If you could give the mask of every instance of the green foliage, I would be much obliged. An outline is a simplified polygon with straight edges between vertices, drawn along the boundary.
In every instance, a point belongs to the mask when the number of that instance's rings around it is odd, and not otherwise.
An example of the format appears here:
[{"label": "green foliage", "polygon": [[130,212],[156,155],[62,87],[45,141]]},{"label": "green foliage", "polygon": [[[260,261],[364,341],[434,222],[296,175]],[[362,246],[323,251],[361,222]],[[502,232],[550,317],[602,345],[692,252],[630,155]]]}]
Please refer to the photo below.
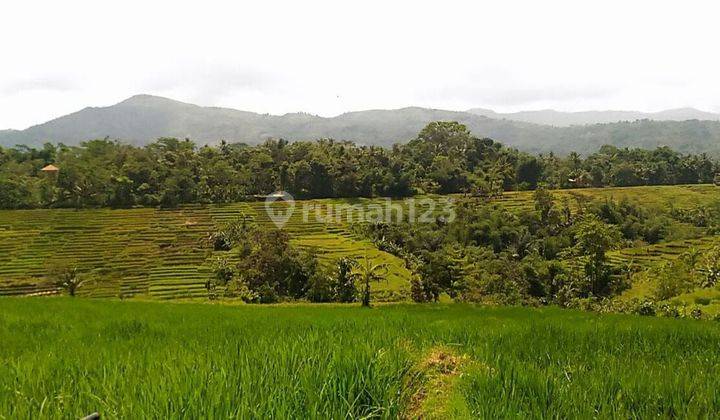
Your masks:
[{"label": "green foliage", "polygon": [[655,288],[653,292],[653,297],[658,301],[667,300],[688,292],[696,286],[696,282],[693,273],[694,267],[688,264],[686,260],[682,259],[666,262],[658,268],[650,270],[650,274],[655,280]]},{"label": "green foliage", "polygon": [[74,297],[78,289],[86,283],[87,279],[81,279],[76,266],[71,264],[62,264],[53,265],[48,268],[47,277],[58,287],[65,291],[69,296]]},{"label": "green foliage", "polygon": [[331,302],[335,300],[335,287],[334,280],[331,274],[328,270],[320,269],[315,269],[308,280],[308,284],[307,299],[313,302]]},{"label": "green foliage", "polygon": [[366,256],[355,264],[352,269],[353,275],[361,285],[362,307],[369,307],[371,298],[371,285],[374,283],[386,280],[389,268],[387,264],[383,263],[376,263],[366,255]]},{"label": "green foliage", "polygon": [[307,295],[310,279],[316,275],[317,261],[313,255],[296,250],[290,245],[288,233],[280,230],[251,229],[245,232],[238,251],[239,257],[235,270],[240,281],[246,284],[251,291],[257,294],[259,303],[271,303],[285,298],[300,299]]},{"label": "green foliage", "polygon": [[701,285],[703,287],[711,287],[716,285],[720,279],[720,246],[716,246],[709,250],[703,257],[701,261],[699,270],[703,279]]},{"label": "green foliage", "polygon": [[458,247],[446,246],[435,251],[427,250],[421,253],[421,262],[417,270],[419,277],[415,286],[415,290],[413,294],[419,302],[438,301],[441,293],[445,293],[455,298],[456,292],[463,277],[463,261],[462,252]]},{"label": "green foliage", "polygon": [[608,251],[618,246],[620,239],[620,234],[614,226],[605,224],[597,216],[587,215],[574,228],[574,234],[575,244],[573,248],[574,254],[581,257],[584,268],[584,273],[589,283],[589,292],[595,296],[605,296],[611,293],[613,287],[610,267],[606,255]]},{"label": "green foliage", "polygon": [[215,251],[228,251],[241,244],[247,237],[248,230],[252,228],[253,226],[245,214],[240,217],[223,226],[215,232],[211,233],[208,239]]},{"label": "green foliage", "polygon": [[357,273],[353,270],[357,265],[357,261],[351,258],[344,257],[337,260],[334,274],[335,298],[338,302],[348,303],[356,301],[357,296]]},{"label": "green foliage", "polygon": [[[717,162],[705,155],[683,155],[663,146],[654,150],[628,149],[607,146],[583,159],[576,153],[561,158],[552,154],[535,156],[504,147],[491,139],[474,137],[463,123],[439,121],[428,124],[410,143],[387,149],[330,140],[288,143],[284,140],[269,140],[257,146],[222,143],[216,147],[198,147],[191,141],[164,137],[142,148],[106,140],[91,140],[74,147],[46,145],[42,150],[26,148],[0,149],[0,208],[67,207],[71,208],[102,207],[128,208],[137,205],[175,208],[181,204],[238,202],[279,190],[288,191],[297,198],[321,198],[385,196],[400,197],[421,193],[469,193],[477,197],[494,198],[509,190],[535,189],[539,185],[556,188],[710,183],[719,169]],[[61,169],[56,177],[40,172],[40,168],[51,162]]]}]

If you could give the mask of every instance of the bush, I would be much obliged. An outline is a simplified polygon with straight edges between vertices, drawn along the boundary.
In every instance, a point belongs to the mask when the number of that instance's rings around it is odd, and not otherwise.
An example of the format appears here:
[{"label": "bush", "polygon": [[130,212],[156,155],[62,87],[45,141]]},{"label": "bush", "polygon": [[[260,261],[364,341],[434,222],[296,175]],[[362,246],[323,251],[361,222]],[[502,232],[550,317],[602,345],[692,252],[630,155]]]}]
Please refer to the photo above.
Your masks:
[{"label": "bush", "polygon": [[312,302],[330,302],[334,300],[334,289],[332,276],[324,270],[316,270],[316,272],[311,275],[308,282],[308,287],[307,298]]},{"label": "bush", "polygon": [[690,312],[690,317],[692,317],[694,319],[702,319],[703,315],[703,314],[702,310],[698,307],[693,307]]},{"label": "bush", "polygon": [[239,280],[235,279],[227,284],[225,292],[225,296],[231,298],[238,298],[247,303],[251,303],[259,301],[259,295],[251,290],[244,281]]},{"label": "bush", "polygon": [[655,302],[649,300],[645,300],[638,303],[633,310],[633,312],[639,315],[644,316],[656,316]]},{"label": "bush", "polygon": [[243,215],[242,217],[232,221],[220,229],[209,236],[209,241],[215,251],[228,251],[240,244],[246,239],[250,231],[255,227],[248,223],[248,218]]},{"label": "bush", "polygon": [[691,267],[690,268],[682,258],[677,260],[664,263],[659,269],[651,271],[650,275],[656,277],[656,284],[653,293],[653,297],[659,301],[666,300],[688,292],[694,287],[695,281]]},{"label": "bush", "polygon": [[410,289],[411,295],[412,300],[417,303],[424,303],[429,301],[429,294],[426,292],[422,282],[422,279],[418,276],[413,276],[411,279],[411,285]]},{"label": "bush", "polygon": [[711,303],[711,299],[706,297],[695,297],[694,300],[695,303],[699,305],[706,306],[710,304]]},{"label": "bush", "polygon": [[658,315],[665,317],[675,318],[679,318],[681,315],[676,305],[666,304],[668,303],[664,303],[659,305],[657,311]]}]

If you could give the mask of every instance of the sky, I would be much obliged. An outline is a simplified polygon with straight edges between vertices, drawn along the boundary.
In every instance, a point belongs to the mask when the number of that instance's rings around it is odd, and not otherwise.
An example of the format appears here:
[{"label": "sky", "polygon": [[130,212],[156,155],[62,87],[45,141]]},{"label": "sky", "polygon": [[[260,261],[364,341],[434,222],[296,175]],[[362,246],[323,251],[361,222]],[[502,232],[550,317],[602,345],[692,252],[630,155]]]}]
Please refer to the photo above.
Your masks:
[{"label": "sky", "polygon": [[0,128],[22,129],[90,106],[109,106],[141,92],[208,106],[221,106],[264,113],[307,112],[324,116],[365,109],[383,109],[418,106],[457,110],[483,106],[501,112],[549,108],[567,111],[619,109],[649,111],[690,106],[709,111],[720,112],[720,3],[711,1],[486,1],[311,1],[121,1],[28,1],[3,2],[0,30]]}]

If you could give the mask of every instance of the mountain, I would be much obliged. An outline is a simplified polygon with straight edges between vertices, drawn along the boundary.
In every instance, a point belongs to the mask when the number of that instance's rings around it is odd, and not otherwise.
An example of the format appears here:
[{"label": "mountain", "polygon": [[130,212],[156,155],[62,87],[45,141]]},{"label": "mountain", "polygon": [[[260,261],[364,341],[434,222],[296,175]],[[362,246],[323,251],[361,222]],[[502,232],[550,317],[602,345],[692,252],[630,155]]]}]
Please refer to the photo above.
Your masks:
[{"label": "mountain", "polygon": [[524,111],[512,113],[498,113],[491,110],[480,108],[474,108],[466,112],[495,119],[501,119],[562,127],[577,125],[583,125],[641,120],[645,119],[657,121],[676,121],[697,120],[720,121],[720,115],[691,108],[682,108],[651,113],[647,113],[636,111],[594,111],[572,112],[563,112],[552,110]]},{"label": "mountain", "polygon": [[149,95],[138,95],[108,107],[91,107],[24,130],[0,130],[0,145],[9,146],[20,144],[38,146],[48,141],[73,145],[85,140],[108,137],[139,145],[146,144],[160,137],[190,138],[201,144],[214,143],[222,139],[231,142],[259,143],[270,137],[292,140],[307,140],[325,138],[354,141],[361,144],[387,146],[413,138],[428,122],[441,120],[462,122],[477,136],[493,138],[509,146],[534,153],[554,152],[560,154],[572,152],[591,153],[604,144],[611,144],[621,147],[636,147],[651,148],[666,145],[685,153],[709,152],[720,156],[720,122],[692,120],[684,121],[655,121],[647,120],[578,126],[559,127],[478,115],[474,113],[412,107],[393,110],[373,110],[345,113],[330,119],[304,113],[285,114],[280,116],[248,112],[225,108],[204,107]]},{"label": "mountain", "polygon": [[200,143],[212,143],[222,139],[233,142],[259,143],[270,137],[303,140],[327,137],[361,143],[386,146],[411,139],[429,122],[440,120],[453,120],[465,123],[474,131],[486,135],[495,135],[511,130],[531,130],[534,125],[496,120],[467,113],[413,107],[394,110],[373,110],[347,113],[331,118],[326,118],[304,113],[296,113],[279,116],[241,111],[227,108],[204,107],[149,95],[137,95],[112,106],[97,108],[90,107],[79,111],[21,131],[9,130],[0,133],[0,144],[11,145],[18,143],[38,145],[48,141],[76,144],[84,140],[107,137],[120,139],[135,144],[144,144],[159,137],[191,138]]}]

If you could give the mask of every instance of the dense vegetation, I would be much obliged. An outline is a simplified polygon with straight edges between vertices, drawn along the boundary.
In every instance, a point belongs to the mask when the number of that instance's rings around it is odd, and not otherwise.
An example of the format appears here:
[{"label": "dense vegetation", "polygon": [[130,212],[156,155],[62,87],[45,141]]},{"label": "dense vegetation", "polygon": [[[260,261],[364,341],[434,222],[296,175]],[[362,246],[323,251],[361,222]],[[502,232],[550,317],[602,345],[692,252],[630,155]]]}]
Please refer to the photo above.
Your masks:
[{"label": "dense vegetation", "polygon": [[105,418],[228,418],[233,417],[414,418],[468,418],[541,417],[593,418],[712,417],[720,408],[717,396],[720,332],[718,323],[603,315],[553,309],[494,308],[459,305],[391,305],[368,311],[355,307],[261,307],[81,300],[65,298],[33,299],[0,298],[0,418],[78,418],[97,411]]},{"label": "dense vegetation", "polygon": [[[197,147],[192,141],[164,138],[143,148],[106,140],[90,141],[76,147],[46,144],[41,150],[19,147],[0,150],[0,208],[77,207],[128,207],[138,205],[171,207],[185,203],[223,203],[240,201],[279,190],[286,190],[298,198],[343,197],[406,196],[423,193],[467,193],[480,196],[494,196],[503,191],[533,189],[540,185],[555,188],[711,183],[720,170],[717,162],[706,155],[683,155],[664,147],[652,151],[604,146],[597,152],[584,158],[572,153],[565,157],[550,155],[533,156],[506,148],[490,139],[474,138],[463,124],[441,122],[430,124],[407,144],[385,149],[329,140],[289,143],[283,140],[270,140],[259,146],[223,143],[216,147]],[[39,170],[50,162],[61,169],[57,174],[45,174]]]},{"label": "dense vegetation", "polygon": [[[99,139],[77,147],[47,145],[42,149],[0,149],[0,205],[9,208],[46,207],[159,206],[177,211],[146,214],[113,214],[112,220],[85,227],[69,223],[77,219],[89,223],[95,214],[64,216],[60,227],[9,212],[7,223],[0,224],[0,236],[13,242],[2,245],[7,255],[0,259],[0,275],[10,277],[9,294],[66,291],[73,296],[94,283],[101,296],[205,297],[259,303],[284,301],[349,302],[359,300],[369,306],[375,283],[384,284],[385,300],[437,301],[445,297],[459,301],[562,306],[697,316],[684,302],[676,301],[673,308],[662,308],[668,301],[699,290],[716,290],[720,255],[712,238],[695,250],[692,245],[669,245],[681,250],[663,266],[644,265],[616,253],[685,241],[704,241],[720,232],[720,204],[713,186],[705,186],[701,195],[695,191],[673,190],[668,194],[695,194],[684,201],[677,195],[656,206],[639,190],[620,198],[568,188],[709,183],[717,178],[718,163],[704,155],[681,155],[665,147],[651,151],[605,147],[584,159],[574,153],[562,158],[551,155],[532,156],[504,147],[490,139],[475,139],[461,123],[441,122],[429,124],[409,143],[385,149],[329,140],[291,143],[275,139],[256,147],[239,144],[197,148],[191,141],[164,138],[144,148]],[[285,230],[276,230],[256,196],[285,189],[299,198],[402,196],[456,194],[452,219],[431,210],[429,223],[417,223],[408,216],[391,222],[306,221],[295,215]],[[96,244],[109,240],[121,242],[114,248],[128,250],[98,258]],[[529,190],[520,207],[513,206],[508,190]],[[57,173],[39,171],[48,162],[61,168]],[[59,250],[48,246],[50,238],[66,243]],[[130,225],[116,224],[124,217],[130,217]],[[638,284],[653,284],[639,293]],[[618,299],[634,295],[636,302]]]},{"label": "dense vegetation", "polygon": [[[636,276],[650,276],[668,279],[654,287],[665,291],[652,294],[648,298],[663,301],[698,288],[714,289],[720,275],[720,248],[688,248],[681,258],[667,262],[668,266],[645,267],[631,258],[612,265],[609,255],[612,250],[659,243],[666,241],[716,235],[720,230],[720,200],[716,198],[708,203],[685,209],[658,209],[634,200],[591,199],[579,195],[574,202],[557,200],[551,192],[541,188],[533,192],[534,208],[509,209],[495,203],[477,199],[460,200],[456,209],[457,217],[450,222],[439,218],[433,223],[368,223],[356,226],[356,230],[372,239],[378,248],[403,258],[414,274],[411,290],[412,299],[420,302],[437,301],[443,293],[460,301],[488,302],[510,304],[539,304],[554,303],[563,306],[584,306],[603,303],[611,309],[636,311],[632,305],[613,307],[609,300],[631,287]],[[676,310],[677,317],[682,310]]]}]

